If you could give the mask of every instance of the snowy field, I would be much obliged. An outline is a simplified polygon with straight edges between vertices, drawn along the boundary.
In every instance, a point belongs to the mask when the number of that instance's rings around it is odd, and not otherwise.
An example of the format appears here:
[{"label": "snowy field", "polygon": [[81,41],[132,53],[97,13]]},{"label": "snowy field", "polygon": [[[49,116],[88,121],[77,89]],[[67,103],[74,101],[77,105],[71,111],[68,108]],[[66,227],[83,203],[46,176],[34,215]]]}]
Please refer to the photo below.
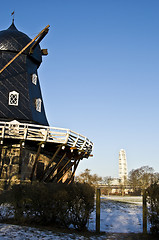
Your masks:
[{"label": "snowy field", "polygon": [[[137,233],[141,233],[143,228],[142,223],[142,198],[140,197],[104,197],[102,198],[101,199],[101,231],[108,232],[115,232],[130,233],[132,232]],[[95,231],[95,211],[91,214],[91,218],[89,224],[88,229],[92,230],[94,229]]]},{"label": "snowy field", "polygon": [[[77,239],[81,240],[86,239],[95,240],[95,239],[99,240],[103,240],[105,239],[109,240],[116,239],[114,233],[132,233],[130,232],[141,233],[142,231],[142,210],[141,199],[137,198],[128,198],[126,201],[126,198],[122,199],[123,198],[113,199],[107,198],[103,197],[105,198],[101,198],[101,231],[107,232],[113,234],[106,236],[92,236],[88,237],[81,236],[75,233],[67,233],[55,232],[44,230],[42,231],[35,228],[28,227],[16,226],[8,224],[0,224],[0,240],[8,240],[12,239],[19,240],[49,240],[53,239],[55,240],[66,239],[68,240]],[[88,227],[89,230],[95,230],[95,210],[91,215]]]},{"label": "snowy field", "polygon": [[138,205],[142,205],[142,196],[123,196],[125,197],[119,196],[108,196],[110,197],[106,196],[101,196],[101,199],[104,199],[116,201],[120,202],[131,203]]}]

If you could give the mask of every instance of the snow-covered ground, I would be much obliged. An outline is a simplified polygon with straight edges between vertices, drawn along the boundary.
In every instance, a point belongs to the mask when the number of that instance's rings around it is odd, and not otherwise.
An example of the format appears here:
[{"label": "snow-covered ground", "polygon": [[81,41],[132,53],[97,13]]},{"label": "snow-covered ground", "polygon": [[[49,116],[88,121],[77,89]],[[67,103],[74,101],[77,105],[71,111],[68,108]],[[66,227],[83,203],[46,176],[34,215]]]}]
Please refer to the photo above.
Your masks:
[{"label": "snow-covered ground", "polygon": [[[105,198],[101,198],[101,231],[110,233],[117,232],[127,233],[134,232],[142,232],[142,208],[141,201],[136,199],[130,198],[126,201],[130,200],[131,203],[126,203],[121,200],[126,200],[126,198],[122,199],[120,197],[120,202],[117,202],[116,199],[111,200],[110,198]],[[65,239],[70,240],[74,239],[85,240],[83,239],[97,240],[108,239],[106,240],[116,239],[114,235],[112,234],[106,237],[104,236],[92,236],[88,238],[74,233],[70,233],[54,232],[46,230],[39,230],[35,228],[28,227],[16,226],[8,224],[0,224],[0,240],[8,240],[12,239],[19,240],[52,240],[50,239],[58,240]],[[95,230],[95,210],[91,215],[88,228],[90,230]]]},{"label": "snow-covered ground", "polygon": [[[142,198],[140,197],[104,197],[102,198],[101,199],[101,231],[108,232],[120,232],[125,233],[136,232],[134,233],[142,232]],[[91,217],[88,228],[91,230],[95,229],[95,215],[96,215],[95,211],[94,211],[91,216]]]},{"label": "snow-covered ground", "polygon": [[104,199],[116,201],[120,202],[131,203],[139,205],[142,205],[142,198],[143,200],[142,196],[101,196],[101,199]]},{"label": "snow-covered ground", "polygon": [[[0,224],[0,240],[23,240],[65,240],[76,240],[74,239],[82,240],[86,239],[95,240],[100,240],[105,239],[105,236],[92,236],[88,237],[88,238],[75,233],[70,234],[68,233],[55,232],[44,230],[39,230],[35,228],[18,226],[14,225],[6,224]],[[109,237],[106,239],[109,240]]]}]

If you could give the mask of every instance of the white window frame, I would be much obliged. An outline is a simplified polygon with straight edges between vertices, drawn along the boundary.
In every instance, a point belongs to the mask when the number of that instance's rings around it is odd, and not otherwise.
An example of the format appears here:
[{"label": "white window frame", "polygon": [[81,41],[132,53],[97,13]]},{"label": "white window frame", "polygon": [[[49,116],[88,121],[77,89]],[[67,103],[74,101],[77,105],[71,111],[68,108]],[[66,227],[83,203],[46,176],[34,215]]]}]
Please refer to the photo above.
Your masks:
[{"label": "white window frame", "polygon": [[31,77],[32,79],[32,83],[35,85],[37,85],[37,74],[33,73]]},{"label": "white window frame", "polygon": [[9,91],[9,99],[8,104],[12,106],[18,106],[19,102],[19,93],[15,91],[11,91],[10,93]]},{"label": "white window frame", "polygon": [[35,101],[36,111],[41,112],[41,105],[42,101],[41,98],[37,98]]}]

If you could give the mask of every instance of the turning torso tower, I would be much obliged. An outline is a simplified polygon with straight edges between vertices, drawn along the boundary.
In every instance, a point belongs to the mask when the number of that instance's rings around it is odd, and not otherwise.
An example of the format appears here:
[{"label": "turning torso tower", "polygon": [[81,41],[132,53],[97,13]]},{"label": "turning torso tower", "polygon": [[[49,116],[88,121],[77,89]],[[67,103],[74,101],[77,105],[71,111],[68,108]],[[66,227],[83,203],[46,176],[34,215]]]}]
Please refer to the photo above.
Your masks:
[{"label": "turning torso tower", "polygon": [[127,166],[126,153],[124,149],[121,149],[119,153],[119,179],[121,180],[121,184],[122,183],[126,182],[124,181],[127,180],[128,174]]}]

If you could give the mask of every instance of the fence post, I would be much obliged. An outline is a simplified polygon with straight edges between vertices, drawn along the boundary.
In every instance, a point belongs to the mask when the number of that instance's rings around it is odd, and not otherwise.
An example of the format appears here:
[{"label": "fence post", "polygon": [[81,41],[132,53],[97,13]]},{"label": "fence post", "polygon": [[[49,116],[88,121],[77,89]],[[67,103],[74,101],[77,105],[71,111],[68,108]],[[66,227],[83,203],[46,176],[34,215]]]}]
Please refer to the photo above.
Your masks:
[{"label": "fence post", "polygon": [[100,231],[100,191],[99,187],[96,191],[96,232],[99,233]]},{"label": "fence post", "polygon": [[144,190],[143,195],[143,233],[147,233],[147,204],[146,193]]}]

